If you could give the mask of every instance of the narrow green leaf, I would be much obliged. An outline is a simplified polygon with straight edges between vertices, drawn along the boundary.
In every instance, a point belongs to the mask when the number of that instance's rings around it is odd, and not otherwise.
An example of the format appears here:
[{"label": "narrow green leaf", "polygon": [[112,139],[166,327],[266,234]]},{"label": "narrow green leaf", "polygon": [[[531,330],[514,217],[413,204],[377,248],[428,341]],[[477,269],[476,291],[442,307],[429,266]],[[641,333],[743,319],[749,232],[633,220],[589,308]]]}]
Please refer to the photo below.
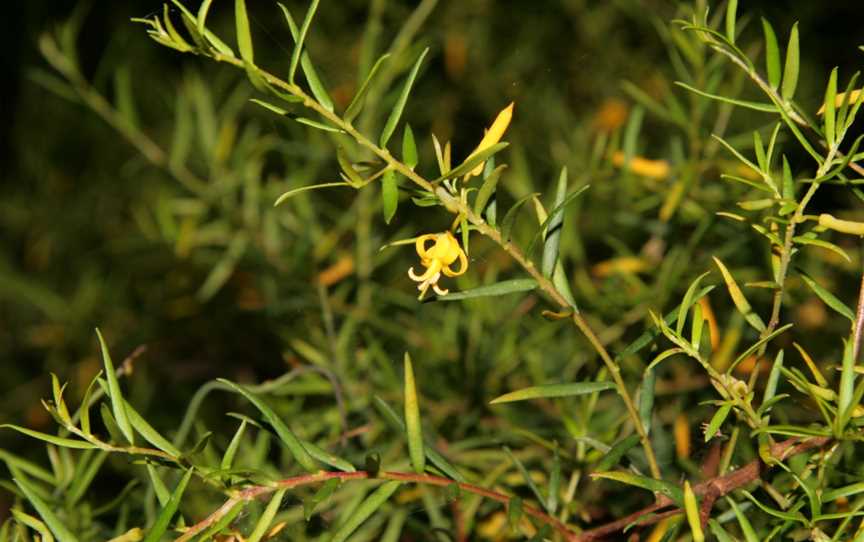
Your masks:
[{"label": "narrow green leaf", "polygon": [[404,415],[409,453],[414,471],[418,474],[423,474],[425,470],[425,454],[419,407],[419,401],[416,389],[413,367],[410,355],[406,352],[404,356]]},{"label": "narrow green leaf", "polygon": [[318,6],[320,0],[312,0],[305,17],[299,32],[294,38],[295,42],[295,47],[292,53],[288,76],[289,83],[293,83],[297,67],[300,61],[301,54],[304,48],[307,33]]},{"label": "narrow green leaf", "polygon": [[553,384],[540,386],[536,386],[525,388],[502,395],[490,401],[490,404],[494,404],[511,402],[542,398],[555,398],[582,395],[602,391],[614,389],[615,387],[614,383],[605,381],[603,382],[581,382],[562,384]]},{"label": "narrow green leaf", "polygon": [[446,295],[437,297],[435,301],[453,301],[485,297],[498,296],[528,291],[536,289],[538,283],[533,279],[513,279],[503,281],[493,284],[479,287],[458,292],[453,292]]},{"label": "narrow green leaf", "polygon": [[836,423],[836,431],[838,435],[842,434],[847,422],[846,412],[851,410],[855,379],[855,360],[853,356],[853,345],[851,340],[845,342],[838,393],[838,398],[837,402],[838,412]]},{"label": "narrow green leaf", "polygon": [[76,415],[80,421],[80,427],[85,435],[91,435],[90,412],[91,395],[94,387],[102,374],[101,369],[89,384],[86,390]]},{"label": "narrow green leaf", "polygon": [[168,529],[170,521],[176,513],[190,478],[194,469],[188,469],[177,485],[168,502],[161,510],[154,524],[148,533],[143,542],[158,542]]},{"label": "narrow green leaf", "polygon": [[[154,428],[124,399],[124,407],[131,425],[144,439],[155,447],[175,457],[180,457],[183,453],[165,438]],[[110,393],[108,385],[102,378],[98,379],[100,386],[106,394]]]},{"label": "narrow green leaf", "polygon": [[304,500],[304,516],[306,521],[309,521],[318,505],[330,498],[341,483],[340,479],[336,478],[331,479],[326,481],[311,498]]},{"label": "narrow green leaf", "polygon": [[[300,64],[313,95],[322,107],[331,112],[334,110],[334,104],[318,74],[312,63],[307,51],[303,50],[300,56]],[[282,3],[278,3],[281,9],[288,25],[291,34],[297,48],[302,48],[297,44],[300,35],[300,31],[287,8]]]},{"label": "narrow green leaf", "polygon": [[505,163],[494,168],[490,174],[485,178],[477,194],[474,204],[474,210],[475,214],[480,215],[484,212],[489,201],[495,193],[498,181],[503,171],[507,167]]},{"label": "narrow green leaf", "polygon": [[405,82],[399,97],[385,124],[379,139],[379,146],[385,149],[390,138],[395,130],[400,119],[423,60],[428,52],[429,48],[427,47],[421,53],[411,70]]},{"label": "narrow green leaf", "polygon": [[730,98],[725,96],[709,93],[701,90],[679,81],[676,81],[675,84],[701,96],[709,98],[718,101],[758,111],[773,113],[778,112],[778,108],[774,104],[768,103],[748,101]]},{"label": "narrow green leaf", "polygon": [[761,172],[769,172],[769,166],[763,143],[760,135],[758,131],[754,130],[753,134],[754,144],[754,151],[756,155],[757,162]]},{"label": "narrow green leaf", "polygon": [[332,182],[330,183],[322,183],[322,184],[306,186],[291,190],[284,193],[278,198],[274,204],[274,207],[279,205],[290,198],[302,192],[324,188],[328,188],[342,186],[346,186],[353,187],[349,182]]},{"label": "narrow green leaf", "polygon": [[850,322],[855,322],[855,315],[852,309],[850,308],[842,301],[829,291],[820,285],[813,279],[803,272],[800,272],[801,277],[804,281],[823,302],[835,311],[850,320]]},{"label": "narrow green leaf", "polygon": [[370,88],[370,84],[379,70],[382,64],[391,55],[388,53],[381,56],[375,63],[359,89],[346,109],[343,118],[346,122],[351,123],[361,111],[367,94]]},{"label": "narrow green leaf", "polygon": [[776,393],[777,386],[779,382],[779,377],[783,367],[784,355],[784,350],[781,349],[775,357],[766,385],[763,396],[763,404],[773,399]]},{"label": "narrow green leaf", "polygon": [[50,472],[38,465],[6,450],[0,449],[0,460],[7,464],[10,469],[17,469],[29,475],[53,486],[58,486],[57,478]]},{"label": "narrow green leaf", "polygon": [[77,449],[92,449],[97,447],[95,445],[85,441],[55,436],[12,424],[0,424],[0,428],[9,428],[42,441],[62,447]]},{"label": "narrow green leaf", "polygon": [[[689,308],[693,303],[693,299],[696,294],[700,283],[710,272],[710,271],[698,276],[689,286],[681,302],[680,306]],[[677,334],[681,334],[683,330],[689,310],[678,311],[675,330]]]},{"label": "narrow green leaf", "polygon": [[777,329],[770,334],[760,339],[737,357],[735,361],[731,364],[727,370],[727,374],[731,374],[731,373],[737,365],[752,354],[764,344],[772,340],[779,335],[791,328],[794,324],[790,323]]},{"label": "narrow green leaf", "polygon": [[229,380],[220,378],[216,380],[226,385],[249,400],[261,413],[274,429],[280,438],[294,458],[303,468],[309,472],[316,472],[318,467],[313,459],[294,434],[290,429],[272,409],[263,401],[254,394],[250,392],[243,387]]},{"label": "narrow green leaf", "polygon": [[706,443],[717,434],[723,423],[731,411],[732,405],[727,403],[721,406],[712,417],[704,434],[704,439]]},{"label": "narrow green leaf", "polygon": [[400,487],[401,483],[397,481],[388,481],[381,485],[372,493],[356,508],[342,525],[337,530],[330,539],[330,542],[345,542],[357,528],[382,506],[395,492]]},{"label": "narrow green leaf", "polygon": [[240,55],[244,62],[253,65],[254,63],[254,52],[245,0],[235,0],[235,21],[237,38]]},{"label": "narrow green leaf", "polygon": [[312,458],[344,472],[355,472],[356,468],[349,462],[337,456],[332,454],[317,445],[318,444],[304,440],[299,441],[303,447],[309,454]]},{"label": "narrow green leaf", "polygon": [[781,75],[781,68],[779,48],[775,32],[769,21],[763,17],[762,22],[763,32],[765,40],[766,50],[766,67],[769,85],[775,89],[780,85]]},{"label": "narrow green leaf", "polygon": [[530,489],[537,500],[545,509],[546,502],[541,493],[527,469],[524,465],[512,452],[506,445],[503,449],[510,459],[512,463],[516,466],[526,484]]},{"label": "narrow green leaf", "polygon": [[727,497],[727,501],[733,509],[741,530],[744,535],[746,542],[759,542],[759,538],[746,516],[732,499]]},{"label": "narrow green leaf", "polygon": [[96,475],[100,470],[108,455],[107,451],[101,450],[99,451],[88,451],[82,454],[82,458],[75,466],[75,472],[74,477],[66,493],[66,501],[68,505],[72,506],[76,505],[89,489]]},{"label": "narrow green leaf", "polygon": [[480,164],[510,145],[506,142],[500,142],[487,148],[468,157],[465,161],[455,168],[452,169],[447,172],[433,182],[439,182],[445,179],[459,177],[473,170]]},{"label": "narrow green leaf", "polygon": [[263,538],[273,521],[278,511],[284,496],[288,489],[283,488],[275,492],[264,511],[260,517],[253,531],[246,539],[247,542],[258,542]]},{"label": "narrow green leaf", "polygon": [[147,463],[145,465],[150,481],[153,490],[160,506],[163,507],[167,505],[170,499],[171,495],[167,487],[162,479],[157,472],[153,464]]},{"label": "narrow green leaf", "polygon": [[206,24],[206,20],[210,7],[212,0],[203,0],[198,10],[196,21],[197,28],[200,35],[205,35]]},{"label": "narrow green leaf", "polygon": [[822,497],[824,502],[829,502],[841,498],[859,494],[864,492],[864,482],[859,482],[829,490],[824,493]]},{"label": "narrow green leaf", "polygon": [[693,308],[693,314],[691,324],[690,342],[694,350],[699,351],[701,344],[702,334],[704,327],[705,319],[702,313],[702,309],[701,305],[697,304]]},{"label": "narrow green leaf", "polygon": [[553,453],[553,464],[550,472],[547,499],[545,508],[552,514],[556,513],[558,506],[558,501],[561,484],[561,479],[562,475],[561,468],[561,459],[556,441]]},{"label": "narrow green leaf", "polygon": [[606,471],[618,465],[622,457],[630,450],[640,443],[640,438],[638,434],[633,434],[616,442],[608,452],[602,457],[593,470],[599,472]]},{"label": "narrow green leaf", "polygon": [[413,132],[409,124],[406,123],[403,133],[402,152],[402,160],[412,171],[418,163],[418,152]]},{"label": "narrow green leaf", "polygon": [[244,418],[228,445],[220,463],[220,470],[228,470],[232,468],[235,456],[241,442],[247,422]]},{"label": "narrow green leaf", "polygon": [[736,307],[750,325],[760,332],[765,331],[765,325],[759,315],[753,312],[749,303],[725,265],[718,258],[713,257],[715,263],[720,270],[729,293]]},{"label": "narrow green leaf", "polygon": [[[455,481],[463,483],[467,482],[464,476],[445,458],[441,455],[429,441],[425,441],[424,449],[428,460],[443,473]],[[395,430],[405,433],[406,429],[404,423],[390,406],[378,396],[373,396],[373,404],[389,425]]]},{"label": "narrow green leaf", "polygon": [[101,348],[104,365],[105,374],[108,385],[108,394],[112,404],[112,412],[119,428],[128,443],[134,444],[134,436],[132,428],[128,418],[125,401],[123,397],[115,371],[111,357],[100,330],[96,327],[96,332]]},{"label": "narrow green leaf", "polygon": [[640,387],[639,404],[639,413],[641,421],[646,433],[650,433],[652,423],[656,380],[656,371],[652,368],[646,368],[643,374],[642,382]]},{"label": "narrow green leaf", "polygon": [[544,247],[541,270],[544,276],[551,276],[558,258],[561,232],[563,228],[564,210],[561,206],[566,196],[567,188],[567,169],[565,165],[562,169],[559,176],[554,204],[553,208],[558,209],[549,214],[548,223],[544,229]]},{"label": "narrow green leaf", "polygon": [[709,521],[709,528],[712,534],[716,537],[718,542],[735,542],[735,540],[722,526],[716,519],[710,518]]},{"label": "narrow green leaf", "polygon": [[19,476],[12,479],[48,527],[59,542],[77,542],[77,538],[60,520],[54,512],[54,508],[44,501],[30,484],[30,482]]},{"label": "narrow green leaf", "polygon": [[622,471],[612,471],[610,472],[596,472],[591,474],[591,477],[611,480],[638,487],[654,492],[660,493],[670,498],[680,507],[683,505],[683,493],[680,487],[668,482],[651,478],[644,476]]},{"label": "narrow green leaf", "polygon": [[737,9],[738,0],[729,0],[727,6],[726,14],[725,18],[726,36],[729,42],[735,44]]},{"label": "narrow green leaf", "polygon": [[784,100],[791,100],[794,96],[797,87],[799,72],[799,65],[800,59],[799,46],[798,23],[795,23],[792,28],[787,47],[785,65],[782,82],[781,95]]},{"label": "narrow green leaf", "polygon": [[831,72],[825,93],[824,112],[824,132],[827,144],[830,147],[834,146],[836,139],[835,123],[836,119],[836,105],[835,105],[837,89],[837,77],[838,69],[836,66]]},{"label": "narrow green leaf", "polygon": [[[661,334],[660,328],[652,327],[645,332],[627,346],[616,356],[616,360],[620,360],[627,356],[637,353],[650,344],[655,338]],[[675,321],[681,310],[687,311],[691,308],[680,305],[663,316],[663,322],[668,325]],[[716,287],[712,285],[705,287],[697,294],[692,298],[694,303],[706,295]]]},{"label": "narrow green leaf", "polygon": [[803,236],[797,236],[793,238],[793,241],[799,244],[811,246],[814,246],[828,250],[836,254],[851,263],[851,257],[841,248],[835,244],[830,242],[815,238],[810,238],[808,233]]},{"label": "narrow green leaf", "polygon": [[382,207],[385,223],[389,224],[397,210],[399,193],[396,175],[392,169],[388,169],[383,175],[382,180],[381,194],[382,198]]}]

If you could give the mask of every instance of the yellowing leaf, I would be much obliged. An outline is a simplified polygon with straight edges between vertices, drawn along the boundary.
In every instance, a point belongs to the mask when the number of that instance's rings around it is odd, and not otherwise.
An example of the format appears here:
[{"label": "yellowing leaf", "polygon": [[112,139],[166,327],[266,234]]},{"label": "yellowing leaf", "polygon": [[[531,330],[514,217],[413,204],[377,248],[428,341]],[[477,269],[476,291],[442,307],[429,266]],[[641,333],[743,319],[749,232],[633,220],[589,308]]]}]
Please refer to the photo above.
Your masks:
[{"label": "yellowing leaf", "polygon": [[[668,162],[664,160],[656,160],[637,156],[632,156],[628,166],[629,170],[636,174],[651,178],[662,179],[669,176],[670,166]],[[617,167],[623,167],[625,159],[623,151],[616,151],[612,156],[612,163]]]},{"label": "yellowing leaf", "polygon": [[[857,89],[848,93],[848,103],[853,104],[858,101],[861,94],[864,89]],[[834,102],[835,107],[841,107],[846,100],[847,92],[840,92],[842,93],[837,93]],[[821,115],[824,113],[827,104],[823,103],[819,110],[817,111],[817,115]]]}]

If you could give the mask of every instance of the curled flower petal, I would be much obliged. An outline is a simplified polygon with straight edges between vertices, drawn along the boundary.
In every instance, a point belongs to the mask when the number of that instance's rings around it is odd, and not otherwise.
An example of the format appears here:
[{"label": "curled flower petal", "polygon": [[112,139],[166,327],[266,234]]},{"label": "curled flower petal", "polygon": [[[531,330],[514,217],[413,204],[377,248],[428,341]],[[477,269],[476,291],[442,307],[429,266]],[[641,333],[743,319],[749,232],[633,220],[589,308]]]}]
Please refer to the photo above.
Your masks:
[{"label": "curled flower petal", "polygon": [[[417,287],[420,293],[421,300],[431,285],[437,295],[446,295],[450,291],[439,286],[438,282],[441,277],[442,273],[449,277],[454,277],[465,273],[468,267],[467,257],[456,239],[450,231],[435,234],[426,234],[418,237],[414,243],[422,266],[426,268],[420,275],[414,271],[414,267],[409,268],[408,273],[409,278],[419,283]],[[454,271],[450,266],[459,260],[459,271]],[[427,248],[429,240],[433,242],[432,246]]]},{"label": "curled flower petal", "polygon": [[460,267],[458,271],[453,271],[449,265],[442,268],[444,274],[449,277],[454,277],[459,276],[463,274],[467,271],[468,265],[467,257],[464,252],[460,250],[458,256]]}]

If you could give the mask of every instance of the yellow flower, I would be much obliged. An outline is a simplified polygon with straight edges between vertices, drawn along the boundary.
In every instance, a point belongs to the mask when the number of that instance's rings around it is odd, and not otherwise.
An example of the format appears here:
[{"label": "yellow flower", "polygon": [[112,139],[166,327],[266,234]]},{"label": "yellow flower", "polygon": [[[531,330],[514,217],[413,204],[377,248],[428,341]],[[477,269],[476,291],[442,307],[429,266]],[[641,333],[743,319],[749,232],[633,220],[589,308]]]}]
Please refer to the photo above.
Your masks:
[{"label": "yellow flower", "polygon": [[[445,295],[450,291],[437,286],[442,273],[450,278],[461,275],[468,269],[467,257],[456,239],[449,230],[442,233],[423,235],[417,238],[415,244],[416,250],[421,259],[421,263],[426,269],[422,274],[418,275],[414,273],[413,267],[409,268],[408,275],[411,279],[419,283],[417,288],[421,292],[418,299],[422,299],[430,285],[439,296]],[[455,272],[450,266],[459,259],[460,268]],[[426,246],[428,241],[434,241],[432,247],[427,249]]]},{"label": "yellow flower", "polygon": [[[484,136],[479,144],[466,160],[498,143],[507,129],[512,118],[514,104],[512,101],[511,104],[499,112],[491,127],[485,131]],[[485,162],[478,165],[464,176],[463,180],[467,181],[470,177],[482,174]]]}]

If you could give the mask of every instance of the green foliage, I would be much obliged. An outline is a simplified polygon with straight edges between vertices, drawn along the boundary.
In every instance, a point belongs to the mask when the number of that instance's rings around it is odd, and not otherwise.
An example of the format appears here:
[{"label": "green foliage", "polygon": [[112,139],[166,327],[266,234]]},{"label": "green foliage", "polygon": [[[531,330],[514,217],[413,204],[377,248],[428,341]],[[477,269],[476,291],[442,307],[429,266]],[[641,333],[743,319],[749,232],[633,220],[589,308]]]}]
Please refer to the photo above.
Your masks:
[{"label": "green foliage", "polygon": [[[28,148],[37,135],[67,146],[71,138],[46,130],[20,133],[22,172],[42,172],[37,197],[11,192],[0,218],[19,244],[0,253],[0,295],[16,305],[16,333],[39,348],[44,375],[13,396],[3,434],[4,489],[14,500],[0,540],[207,540],[399,540],[403,538],[579,540],[654,528],[653,539],[844,540],[860,537],[864,487],[859,482],[863,384],[858,363],[864,313],[853,285],[860,282],[862,173],[856,117],[864,97],[846,66],[817,70],[795,22],[754,20],[746,5],[676,5],[654,15],[620,3],[559,8],[612,71],[593,70],[547,54],[551,23],[526,12],[518,25],[489,3],[363,4],[366,24],[358,28],[355,3],[294,2],[269,6],[237,0],[232,8],[172,0],[130,27],[156,42],[146,53],[166,65],[140,77],[138,57],[106,54],[95,76],[79,52],[83,10],[38,38],[47,66],[32,72],[51,108],[86,125],[76,137],[99,149],[80,175]],[[626,23],[652,33],[651,46],[637,53],[609,38],[611,27]],[[9,378],[24,379],[27,350],[4,346],[3,354],[22,356]],[[51,393],[41,406],[53,420],[40,420],[29,402],[35,389]],[[153,352],[111,357],[137,341],[154,344]],[[570,71],[593,72],[567,96]],[[185,61],[170,78],[159,72],[181,53]],[[95,233],[69,233],[90,220]],[[540,76],[537,59],[554,68]]]}]

